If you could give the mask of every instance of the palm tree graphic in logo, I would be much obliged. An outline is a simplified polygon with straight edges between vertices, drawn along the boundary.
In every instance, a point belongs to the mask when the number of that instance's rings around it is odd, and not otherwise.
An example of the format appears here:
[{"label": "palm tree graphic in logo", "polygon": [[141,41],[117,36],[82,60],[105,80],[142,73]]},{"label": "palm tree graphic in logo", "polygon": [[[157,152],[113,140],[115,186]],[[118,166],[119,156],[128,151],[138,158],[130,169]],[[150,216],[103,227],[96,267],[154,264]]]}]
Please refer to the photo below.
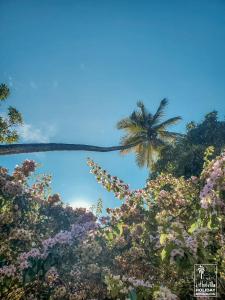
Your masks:
[{"label": "palm tree graphic in logo", "polygon": [[203,276],[203,275],[205,271],[205,269],[201,264],[198,268],[198,271],[201,277],[201,281]]}]

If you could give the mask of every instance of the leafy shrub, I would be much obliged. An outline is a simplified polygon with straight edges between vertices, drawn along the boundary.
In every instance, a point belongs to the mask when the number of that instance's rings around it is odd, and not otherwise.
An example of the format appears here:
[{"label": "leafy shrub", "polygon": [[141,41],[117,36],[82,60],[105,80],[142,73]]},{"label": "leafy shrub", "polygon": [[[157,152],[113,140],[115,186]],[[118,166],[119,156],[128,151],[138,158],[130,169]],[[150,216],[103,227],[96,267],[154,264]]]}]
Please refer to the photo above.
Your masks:
[{"label": "leafy shrub", "polygon": [[109,174],[89,158],[88,163],[98,182],[122,201],[120,208],[107,208],[107,215],[98,218],[83,209],[73,209],[63,205],[58,195],[49,195],[49,178],[45,176],[30,183],[30,175],[37,165],[32,161],[26,161],[9,176],[6,169],[1,168],[0,186],[1,190],[1,266],[0,270],[1,280],[1,298],[6,299],[118,299],[122,300],[129,299],[193,299],[193,276],[194,264],[216,263],[218,267],[218,293],[221,298],[225,297],[225,256],[224,232],[225,224],[225,153],[211,161],[206,157],[203,171],[199,177],[191,177],[190,179],[176,178],[169,174],[162,174],[154,180],[148,181],[144,188],[132,191],[129,186],[118,178]]}]

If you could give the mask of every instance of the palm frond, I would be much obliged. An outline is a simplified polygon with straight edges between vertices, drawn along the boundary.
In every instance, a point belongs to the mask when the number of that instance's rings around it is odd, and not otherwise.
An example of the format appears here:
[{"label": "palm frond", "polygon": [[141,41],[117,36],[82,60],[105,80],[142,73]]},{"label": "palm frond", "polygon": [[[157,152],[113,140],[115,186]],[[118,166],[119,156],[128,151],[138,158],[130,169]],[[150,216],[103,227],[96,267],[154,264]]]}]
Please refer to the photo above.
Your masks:
[{"label": "palm frond", "polygon": [[122,137],[121,140],[120,144],[123,146],[127,146],[130,145],[140,142],[144,141],[143,140],[143,136],[140,132],[140,134],[136,134],[132,135],[128,134]]},{"label": "palm frond", "polygon": [[133,111],[131,115],[130,114],[130,119],[136,124],[140,126],[142,126],[143,118],[142,119],[142,114],[138,111]]},{"label": "palm frond", "polygon": [[149,149],[148,150],[148,157],[147,166],[150,170],[152,167],[158,159],[160,155],[160,148],[162,148],[162,146],[158,147],[154,145],[150,145]]},{"label": "palm frond", "polygon": [[154,130],[158,131],[159,130],[165,130],[168,126],[177,124],[180,120],[181,120],[183,119],[179,116],[175,117],[174,117],[167,120],[153,127],[154,129]]},{"label": "palm frond", "polygon": [[154,163],[155,163],[159,156],[159,150],[157,146],[152,144],[148,142],[146,142],[140,145],[135,148],[136,156],[136,161],[139,167],[143,167],[145,165],[149,168],[151,168]]},{"label": "palm frond", "polygon": [[122,129],[131,134],[135,134],[143,130],[143,128],[137,124],[132,120],[129,118],[125,118],[123,119],[117,123],[117,129]]},{"label": "palm frond", "polygon": [[117,129],[125,129],[133,125],[133,124],[132,120],[128,117],[129,118],[124,118],[119,121],[116,126],[117,126]]},{"label": "palm frond", "polygon": [[149,113],[148,112],[146,108],[145,107],[144,103],[142,101],[138,101],[137,104],[137,105],[140,109],[141,111],[142,117],[146,119],[147,118]]},{"label": "palm frond", "polygon": [[147,166],[149,169],[152,161],[152,156],[153,154],[152,147],[153,149],[152,145],[149,145],[147,149],[146,150],[146,160]]},{"label": "palm frond", "polygon": [[175,141],[179,138],[183,137],[184,135],[179,133],[167,131],[161,130],[163,131],[158,131],[158,134],[161,139],[166,142],[169,142],[170,143]]},{"label": "palm frond", "polygon": [[[119,143],[123,146],[135,145],[137,144],[141,145],[146,138],[142,135],[141,134],[131,135],[127,134],[121,138],[121,143]],[[123,154],[129,153],[130,152],[135,151],[137,146],[135,146],[119,151]]]},{"label": "palm frond", "polygon": [[165,108],[168,103],[168,101],[165,97],[163,100],[161,100],[160,104],[156,112],[153,117],[152,122],[152,126],[154,123],[158,123],[163,116],[164,116],[164,112]]},{"label": "palm frond", "polygon": [[145,158],[146,160],[145,150],[143,146],[141,147],[139,147],[139,151],[136,152],[136,161],[137,165],[141,168],[144,167],[144,166],[146,162]]},{"label": "palm frond", "polygon": [[146,147],[145,154],[145,160],[146,166],[150,169],[155,159],[155,153],[154,148],[152,144],[150,144]]}]

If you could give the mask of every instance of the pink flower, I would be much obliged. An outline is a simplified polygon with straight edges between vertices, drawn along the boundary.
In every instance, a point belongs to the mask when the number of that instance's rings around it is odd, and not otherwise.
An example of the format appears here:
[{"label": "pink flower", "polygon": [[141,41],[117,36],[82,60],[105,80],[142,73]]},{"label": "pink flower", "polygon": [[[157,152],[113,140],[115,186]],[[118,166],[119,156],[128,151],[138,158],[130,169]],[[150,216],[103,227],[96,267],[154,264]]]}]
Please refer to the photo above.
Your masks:
[{"label": "pink flower", "polygon": [[54,238],[49,238],[43,241],[42,242],[43,247],[44,245],[44,248],[50,248],[54,246],[56,242]]},{"label": "pink flower", "polygon": [[16,267],[14,265],[10,265],[8,266],[4,266],[1,268],[0,269],[0,277],[5,277],[3,276],[11,277],[16,275]]},{"label": "pink flower", "polygon": [[29,265],[28,261],[22,261],[19,265],[18,267],[21,271],[26,269],[30,267],[30,263]]},{"label": "pink flower", "polygon": [[36,164],[34,160],[25,160],[22,165],[21,169],[23,173],[25,176],[29,176],[31,172],[34,172],[36,167]]},{"label": "pink flower", "polygon": [[12,181],[7,181],[5,185],[2,190],[4,194],[5,194],[12,197],[19,196],[22,194],[23,188],[22,190],[22,185],[20,183]]}]

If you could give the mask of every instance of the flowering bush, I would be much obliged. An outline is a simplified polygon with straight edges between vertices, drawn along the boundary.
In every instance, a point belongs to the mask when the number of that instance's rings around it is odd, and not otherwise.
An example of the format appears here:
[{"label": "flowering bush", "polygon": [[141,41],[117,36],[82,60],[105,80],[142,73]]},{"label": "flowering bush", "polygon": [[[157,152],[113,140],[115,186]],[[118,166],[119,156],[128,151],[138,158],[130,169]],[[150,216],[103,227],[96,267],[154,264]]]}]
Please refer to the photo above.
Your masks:
[{"label": "flowering bush", "polygon": [[110,268],[110,274],[106,278],[108,294],[119,299],[148,299],[193,299],[193,290],[194,284],[193,279],[194,264],[216,263],[218,267],[218,293],[221,298],[225,296],[224,256],[225,198],[225,153],[210,162],[206,160],[205,167],[200,178],[194,177],[185,181],[184,177],[176,178],[169,174],[162,174],[155,179],[148,182],[145,188],[141,190],[131,191],[127,185],[116,177],[111,176],[104,170],[92,161],[88,161],[91,171],[99,182],[107,189],[114,192],[115,196],[124,201],[119,208],[107,209],[108,218],[104,218],[105,228],[101,228],[101,234],[107,242],[113,262]]},{"label": "flowering bush", "polygon": [[[41,176],[37,176],[35,181],[31,183],[30,178],[31,173],[35,171],[36,162],[27,160],[21,166],[17,166],[11,177],[5,168],[0,168],[0,183],[1,191],[0,195],[1,207],[0,224],[1,228],[0,243],[0,299],[36,299],[41,294],[44,298],[57,297],[67,290],[65,285],[69,284],[66,280],[67,272],[70,272],[70,263],[77,260],[75,253],[77,247],[87,234],[96,228],[96,219],[93,214],[82,209],[78,209],[74,210],[70,207],[64,207],[58,194],[49,195],[50,177],[45,175]],[[63,284],[63,280],[67,283]]]},{"label": "flowering bush", "polygon": [[4,167],[0,169],[1,232],[0,239],[0,297],[4,299],[109,299],[131,300],[136,299],[193,299],[193,278],[194,264],[216,263],[218,267],[218,293],[221,298],[225,297],[225,246],[224,242],[225,212],[225,155],[223,154],[211,162],[206,159],[205,168],[199,178],[194,177],[190,179],[176,178],[169,174],[162,174],[154,180],[149,181],[143,189],[131,191],[128,185],[116,177],[112,176],[95,163],[89,159],[88,164],[97,181],[121,200],[121,206],[117,208],[107,208],[107,214],[98,218],[84,209],[74,209],[63,205],[58,194],[50,195],[50,178],[44,175],[31,182],[31,173],[35,171],[36,165],[34,161],[25,161],[21,166],[17,166],[11,176]]}]

